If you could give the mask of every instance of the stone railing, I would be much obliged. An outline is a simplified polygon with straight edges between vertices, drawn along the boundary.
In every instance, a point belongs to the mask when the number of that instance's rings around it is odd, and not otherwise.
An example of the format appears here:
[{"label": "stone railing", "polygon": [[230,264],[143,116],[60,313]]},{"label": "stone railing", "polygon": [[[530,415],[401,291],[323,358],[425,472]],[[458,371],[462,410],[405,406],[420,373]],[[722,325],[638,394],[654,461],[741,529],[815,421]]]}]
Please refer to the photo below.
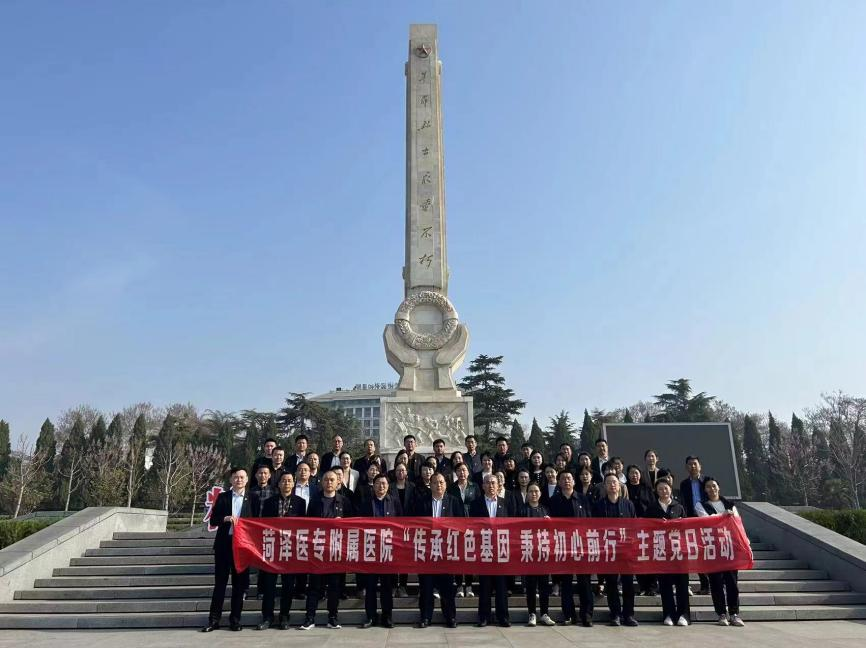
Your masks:
[{"label": "stone railing", "polygon": [[866,545],[862,544],[775,505],[765,502],[740,502],[737,506],[747,530],[758,536],[761,541],[774,543],[779,550],[787,550],[799,559],[808,562],[812,568],[824,570],[834,579],[848,582],[855,591],[866,592]]},{"label": "stone railing", "polygon": [[136,532],[165,531],[167,516],[166,511],[120,507],[89,507],[57,522],[0,551],[0,602],[12,601],[15,590],[31,588],[35,579],[50,577],[55,568],[68,566],[70,558],[81,557],[87,549],[98,547],[101,541],[111,539],[114,533],[119,531]]}]

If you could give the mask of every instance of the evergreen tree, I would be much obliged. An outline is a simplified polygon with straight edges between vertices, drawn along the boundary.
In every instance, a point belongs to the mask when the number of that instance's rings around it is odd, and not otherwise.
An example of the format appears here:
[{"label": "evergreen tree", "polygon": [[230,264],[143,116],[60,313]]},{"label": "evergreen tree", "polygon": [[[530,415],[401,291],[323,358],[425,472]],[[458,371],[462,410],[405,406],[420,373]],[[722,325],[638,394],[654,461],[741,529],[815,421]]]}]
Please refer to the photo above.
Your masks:
[{"label": "evergreen tree", "polygon": [[518,456],[519,450],[522,445],[527,442],[523,428],[517,419],[515,419],[512,424],[510,432],[510,437],[509,446],[513,455]]},{"label": "evergreen tree", "polygon": [[669,392],[654,396],[656,400],[655,405],[663,411],[653,418],[658,422],[698,422],[712,420],[712,403],[716,397],[709,396],[704,392],[700,392],[691,396],[692,390],[689,379],[681,378],[666,383]]},{"label": "evergreen tree", "polygon": [[57,451],[57,446],[55,432],[55,428],[50,419],[46,418],[41,427],[40,432],[35,445],[35,453],[45,457],[45,462],[42,468],[47,475],[53,476],[55,465],[55,459]]},{"label": "evergreen tree", "polygon": [[77,509],[81,507],[81,499],[78,491],[84,475],[85,462],[87,451],[87,440],[85,433],[84,421],[81,417],[77,417],[74,422],[69,434],[63,444],[57,464],[58,485],[58,503],[64,505],[64,511],[68,511],[72,507]]},{"label": "evergreen tree", "polygon": [[154,503],[158,502],[163,510],[172,511],[176,510],[181,502],[185,503],[184,491],[186,466],[184,459],[186,446],[192,438],[193,431],[184,420],[168,414],[165,418],[156,439],[151,467],[148,472],[147,482],[149,496]]},{"label": "evergreen tree", "polygon": [[625,410],[623,418],[623,423],[634,423],[634,420],[629,409],[630,408],[625,408]]},{"label": "evergreen tree", "polygon": [[534,451],[537,451],[541,453],[543,457],[547,457],[546,441],[545,440],[544,434],[537,421],[536,418],[533,418],[531,429],[528,442],[532,447]]},{"label": "evergreen tree", "polygon": [[770,411],[768,418],[768,494],[772,502],[779,504],[790,504],[792,498],[791,485],[792,473],[789,454],[784,446],[783,431]]},{"label": "evergreen tree", "polygon": [[136,417],[129,439],[123,463],[125,475],[125,487],[127,506],[132,506],[133,501],[137,501],[143,481],[147,473],[145,465],[147,442],[147,420],[143,412]]},{"label": "evergreen tree", "polygon": [[643,422],[646,423],[652,423],[653,419],[650,413],[648,412],[647,412],[644,417]]},{"label": "evergreen tree", "polygon": [[228,413],[217,410],[207,410],[205,413],[204,426],[208,433],[209,439],[220,449],[224,456],[230,459],[235,459],[235,454],[236,437],[240,426],[240,422],[234,413]]},{"label": "evergreen tree", "polygon": [[483,445],[492,445],[497,434],[495,430],[497,426],[503,427],[511,423],[512,417],[517,415],[527,405],[524,401],[514,397],[514,391],[505,386],[505,379],[497,370],[504,356],[489,357],[481,354],[469,364],[468,373],[458,385],[465,395],[473,396],[474,420],[474,427]]},{"label": "evergreen tree", "polygon": [[574,433],[576,430],[569,417],[569,414],[563,409],[559,415],[551,418],[549,427],[546,436],[547,445],[552,453],[557,453],[561,445],[566,443],[574,447],[576,439]]},{"label": "evergreen tree", "polygon": [[745,499],[751,499],[753,491],[750,477],[746,469],[743,448],[743,428],[728,418],[724,422],[728,422],[731,426],[734,446],[735,462],[740,484],[742,497]]},{"label": "evergreen tree", "polygon": [[107,434],[107,440],[114,445],[121,445],[124,439],[121,414],[116,414],[112,419],[108,427]]},{"label": "evergreen tree", "polygon": [[584,413],[583,423],[580,430],[580,449],[589,452],[593,452],[597,438],[597,433],[592,418],[585,408]]},{"label": "evergreen tree", "polygon": [[89,444],[93,446],[101,445],[106,440],[107,431],[104,418],[100,415],[94,424],[91,430],[89,440]]},{"label": "evergreen tree", "polygon": [[756,424],[751,416],[745,416],[744,421],[743,449],[745,456],[745,466],[750,478],[752,489],[752,497],[760,501],[767,501],[767,454]]},{"label": "evergreen tree", "polygon": [[6,475],[10,464],[11,450],[10,431],[8,422],[4,420],[0,419],[0,478]]}]

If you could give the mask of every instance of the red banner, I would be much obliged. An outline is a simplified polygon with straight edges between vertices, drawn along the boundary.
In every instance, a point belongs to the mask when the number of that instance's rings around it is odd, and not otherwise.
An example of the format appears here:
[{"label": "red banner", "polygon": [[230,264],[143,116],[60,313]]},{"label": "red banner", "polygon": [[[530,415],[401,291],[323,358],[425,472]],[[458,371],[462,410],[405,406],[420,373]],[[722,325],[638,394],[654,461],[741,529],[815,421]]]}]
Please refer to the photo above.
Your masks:
[{"label": "red banner", "polygon": [[625,573],[638,574],[680,573],[705,573],[753,568],[753,555],[740,517],[724,515],[674,520],[635,518],[501,518],[497,519],[408,517],[400,518],[241,518],[234,529],[234,560],[239,571],[253,567],[276,573],[465,573],[478,575],[585,574]]}]

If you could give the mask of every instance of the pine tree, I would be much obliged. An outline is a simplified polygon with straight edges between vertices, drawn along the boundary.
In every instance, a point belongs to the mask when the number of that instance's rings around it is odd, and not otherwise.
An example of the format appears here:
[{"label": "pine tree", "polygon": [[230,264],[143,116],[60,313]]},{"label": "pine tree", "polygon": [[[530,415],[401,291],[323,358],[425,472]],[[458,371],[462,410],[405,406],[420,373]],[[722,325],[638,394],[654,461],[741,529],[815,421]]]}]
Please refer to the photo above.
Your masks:
[{"label": "pine tree", "polygon": [[87,444],[83,419],[79,416],[74,422],[69,434],[63,444],[57,465],[58,485],[58,502],[64,504],[64,511],[68,511],[71,505],[78,509],[81,505],[81,499],[77,492],[81,484],[84,472]]},{"label": "pine tree", "polygon": [[545,440],[544,434],[537,421],[536,418],[533,418],[531,429],[528,442],[532,447],[534,451],[537,451],[541,453],[543,457],[547,457],[546,441]]},{"label": "pine tree", "polygon": [[768,416],[768,495],[775,504],[791,504],[791,487],[790,483],[792,473],[789,456],[783,444],[783,433],[771,411]]},{"label": "pine tree", "polygon": [[629,409],[630,408],[625,408],[625,410],[623,418],[623,423],[634,423],[634,420]]},{"label": "pine tree", "polygon": [[692,389],[689,379],[681,378],[667,382],[666,386],[670,391],[653,397],[656,399],[655,405],[663,411],[653,418],[658,422],[698,422],[711,420],[712,416],[711,406],[716,397],[708,396],[704,391],[691,396]]},{"label": "pine tree", "polygon": [[105,421],[103,417],[99,415],[91,430],[89,440],[89,444],[93,446],[101,445],[106,440],[107,431]]},{"label": "pine tree", "polygon": [[523,428],[516,418],[512,423],[510,434],[509,446],[513,455],[517,455],[521,446],[527,442]]},{"label": "pine tree", "polygon": [[125,490],[127,506],[132,506],[133,501],[139,496],[142,484],[147,473],[145,465],[147,445],[147,421],[145,416],[142,412],[135,420],[129,439],[123,461],[123,467],[125,475]]},{"label": "pine tree", "polygon": [[123,434],[122,419],[120,414],[116,414],[112,419],[107,431],[107,440],[116,445],[120,445],[123,441]]},{"label": "pine tree", "polygon": [[583,423],[580,430],[580,450],[591,452],[593,451],[597,437],[595,426],[591,416],[585,408],[584,413]]},{"label": "pine tree", "polygon": [[42,468],[43,472],[52,480],[55,467],[55,459],[57,451],[57,446],[55,432],[55,428],[50,419],[46,418],[41,427],[40,432],[35,445],[35,453],[45,457],[45,462]]},{"label": "pine tree", "polygon": [[757,426],[751,416],[745,416],[744,421],[743,449],[745,456],[745,466],[748,473],[752,487],[752,497],[760,501],[766,501],[767,495],[767,454]]},{"label": "pine tree", "polygon": [[504,356],[489,357],[481,354],[469,364],[468,373],[458,385],[464,394],[473,397],[474,425],[476,432],[481,438],[482,445],[492,445],[496,435],[495,426],[507,426],[512,420],[526,405],[525,401],[515,398],[513,389],[505,387],[505,379],[497,370]]},{"label": "pine tree", "polygon": [[0,478],[6,475],[10,464],[11,450],[10,431],[8,422],[4,420],[0,419]]},{"label": "pine tree", "polygon": [[562,410],[559,415],[551,418],[549,427],[546,433],[546,438],[548,447],[552,452],[556,453],[562,444],[570,444],[573,448],[576,440],[574,433],[576,431],[574,426],[570,420],[569,415],[565,410]]}]

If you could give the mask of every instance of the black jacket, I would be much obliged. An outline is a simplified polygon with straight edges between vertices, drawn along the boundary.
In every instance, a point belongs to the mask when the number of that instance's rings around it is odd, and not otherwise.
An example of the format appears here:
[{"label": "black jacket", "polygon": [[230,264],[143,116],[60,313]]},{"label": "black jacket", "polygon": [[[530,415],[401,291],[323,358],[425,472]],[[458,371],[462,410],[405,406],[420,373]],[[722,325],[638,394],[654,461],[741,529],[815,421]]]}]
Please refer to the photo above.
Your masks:
[{"label": "black jacket", "polygon": [[404,489],[398,489],[394,483],[392,483],[388,493],[402,504],[403,515],[411,515],[414,507],[415,493],[415,485],[407,479]]},{"label": "black jacket", "polygon": [[[228,533],[232,526],[231,522],[224,522],[224,517],[232,515],[232,490],[230,489],[219,494],[212,510],[211,517],[211,523],[218,525],[213,547],[214,551],[229,549],[231,548],[231,535]],[[252,504],[252,499],[247,488],[245,491],[240,517],[253,517]]]},{"label": "black jacket", "polygon": [[[471,503],[469,513],[470,517],[481,517],[490,518],[486,502],[486,495],[482,495]],[[497,497],[497,506],[496,517],[499,518],[512,516],[505,498],[501,497]]]},{"label": "black jacket", "polygon": [[595,504],[593,512],[594,517],[621,518],[632,518],[636,517],[635,507],[629,499],[620,497],[616,503],[613,503],[605,496]]},{"label": "black jacket", "polygon": [[646,511],[644,517],[660,519],[677,519],[686,517],[686,513],[684,507],[678,502],[672,499],[672,501],[666,512],[665,512],[657,501],[650,505]]},{"label": "black jacket", "polygon": [[389,492],[383,499],[384,515],[380,516],[376,514],[376,510],[374,504],[375,497],[362,501],[359,510],[359,515],[365,517],[398,517],[403,515],[403,509],[398,497],[394,497]]},{"label": "black jacket", "polygon": [[[286,513],[283,517],[303,517],[306,513],[306,503],[304,499],[293,494],[289,496],[289,507]],[[279,517],[279,503],[282,496],[277,494],[264,502],[262,509],[262,517]]]},{"label": "black jacket", "polygon": [[646,511],[656,500],[651,489],[642,482],[636,485],[626,484],[627,491],[629,500],[633,503],[638,517],[646,517]]},{"label": "black jacket", "polygon": [[572,494],[570,498],[566,498],[562,492],[557,491],[550,500],[549,508],[551,517],[565,518],[570,517],[591,517],[591,512],[590,505],[584,496],[575,490]]},{"label": "black jacket", "polygon": [[[696,515],[694,508],[695,502],[693,499],[692,494],[691,479],[687,478],[680,483],[680,495],[679,499],[686,511],[688,517],[695,517]],[[699,490],[701,494],[701,498],[698,501],[703,498],[703,489],[702,486]]]},{"label": "black jacket", "polygon": [[473,481],[469,480],[463,496],[461,496],[460,489],[456,482],[447,487],[447,493],[453,496],[457,499],[463,502],[466,513],[468,516],[471,502],[481,496],[481,492],[478,487]]},{"label": "black jacket", "polygon": [[[465,511],[462,503],[457,499],[446,493],[443,498],[442,517],[465,517]],[[414,509],[412,515],[423,517],[429,517],[433,515],[432,500],[432,494],[428,494],[423,497],[416,500]]]},{"label": "black jacket", "polygon": [[323,495],[311,500],[307,513],[307,517],[332,518],[337,518],[352,517],[354,514],[354,508],[349,497],[339,493],[335,493],[334,510],[327,515],[324,512],[323,502],[324,498]]},{"label": "black jacket", "polygon": [[549,509],[544,505],[539,503],[537,507],[533,508],[527,504],[524,508],[522,517],[534,518],[538,518],[551,517]]}]

